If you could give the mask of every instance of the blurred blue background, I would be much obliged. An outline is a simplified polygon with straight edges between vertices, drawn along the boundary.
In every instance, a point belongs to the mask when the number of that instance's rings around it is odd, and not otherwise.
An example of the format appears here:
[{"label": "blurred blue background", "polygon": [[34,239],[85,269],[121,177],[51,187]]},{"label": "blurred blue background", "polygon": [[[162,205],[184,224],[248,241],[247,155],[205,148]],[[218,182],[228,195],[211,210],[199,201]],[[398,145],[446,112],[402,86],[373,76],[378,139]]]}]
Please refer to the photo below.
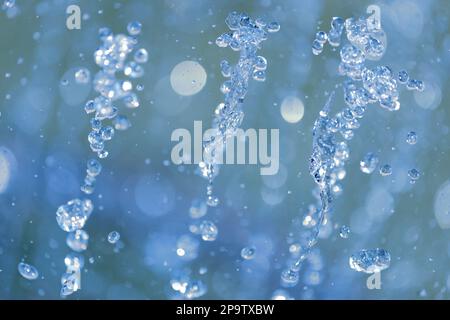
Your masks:
[{"label": "blurred blue background", "polygon": [[[72,1],[54,0],[26,1],[16,0],[16,12],[0,10],[0,299],[59,299],[60,277],[64,270],[64,256],[70,251],[65,244],[66,233],[57,226],[54,215],[58,206],[79,195],[87,158],[92,156],[87,140],[89,120],[83,109],[86,100],[96,95],[90,87],[73,83],[73,71],[84,66],[93,74],[98,71],[92,54],[99,45],[97,29],[106,25],[116,33],[125,33],[128,21],[139,20],[144,25],[139,45],[150,51],[144,77],[134,82],[144,86],[139,109],[126,110],[133,127],[118,134],[109,145],[110,156],[103,163],[104,170],[98,181],[93,199],[96,207],[85,228],[90,236],[82,278],[82,289],[68,299],[181,299],[170,283],[180,275],[203,282],[208,291],[200,298],[219,299],[268,299],[274,296],[301,299],[448,299],[450,287],[450,208],[449,99],[450,37],[449,28],[450,4],[447,0],[341,1],[281,1],[269,0],[241,1],[188,1],[182,0],[128,1]],[[318,29],[328,31],[332,16],[350,17],[363,15],[369,3],[380,5],[382,25],[388,37],[388,49],[381,63],[391,66],[395,72],[406,68],[414,78],[426,81],[425,92],[400,92],[401,110],[388,112],[372,104],[350,144],[351,154],[343,194],[338,200],[330,225],[301,274],[300,284],[293,288],[281,288],[279,275],[285,265],[293,222],[303,215],[312,199],[314,183],[307,172],[312,142],[311,129],[328,93],[344,80],[337,73],[339,53],[329,47],[318,57],[311,54],[311,44]],[[281,31],[270,36],[259,52],[268,59],[267,80],[262,83],[251,81],[245,104],[244,128],[280,128],[280,169],[278,175],[261,177],[258,166],[223,166],[215,184],[222,205],[209,209],[204,218],[215,222],[219,229],[217,241],[205,242],[189,231],[189,225],[197,222],[188,215],[192,202],[204,196],[205,181],[195,174],[196,165],[176,166],[170,162],[171,134],[175,128],[193,129],[193,120],[200,120],[209,127],[215,107],[224,99],[219,89],[223,80],[218,63],[225,58],[236,61],[237,53],[215,46],[215,37],[228,30],[224,21],[228,13],[235,10],[281,23]],[[392,256],[391,267],[382,272],[382,290],[367,290],[366,275],[349,269],[348,257],[360,248],[386,248]],[[375,173],[369,176],[359,171],[359,161],[369,151],[377,153],[381,162],[393,165],[393,175],[387,178]],[[67,30],[65,9],[70,4],[79,4],[83,16],[81,30]],[[35,265],[41,276],[33,282],[22,278],[17,271],[17,264],[22,261]],[[245,262],[240,256],[241,249],[249,244],[256,248],[255,258]],[[184,61],[198,61],[191,75],[173,68]],[[415,185],[410,184],[406,172],[416,166],[423,174]],[[120,243],[114,246],[105,240],[112,229],[121,233]],[[412,130],[418,133],[418,143],[412,147],[405,142],[407,132]],[[339,238],[339,227],[344,224],[350,226],[352,233],[348,239]],[[340,91],[333,106],[337,112],[344,104]],[[186,255],[179,257],[176,249],[187,244]],[[177,75],[181,89],[173,83]]]}]

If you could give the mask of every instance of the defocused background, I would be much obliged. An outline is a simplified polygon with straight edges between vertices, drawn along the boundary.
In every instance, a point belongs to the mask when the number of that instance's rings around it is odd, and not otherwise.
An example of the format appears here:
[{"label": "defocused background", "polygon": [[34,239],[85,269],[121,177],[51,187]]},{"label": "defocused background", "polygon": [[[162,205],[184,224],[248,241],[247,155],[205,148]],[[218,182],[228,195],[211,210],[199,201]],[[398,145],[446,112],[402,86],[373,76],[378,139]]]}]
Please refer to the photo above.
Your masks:
[{"label": "defocused background", "polygon": [[[447,0],[343,1],[281,1],[269,0],[241,1],[188,1],[184,0],[110,1],[16,0],[16,11],[0,10],[0,299],[59,299],[60,276],[64,271],[64,256],[70,251],[65,244],[66,233],[57,226],[54,215],[58,206],[80,195],[79,187],[84,179],[86,160],[93,155],[88,146],[89,118],[83,110],[86,99],[96,96],[90,86],[79,86],[73,79],[74,70],[85,66],[93,74],[99,70],[93,60],[93,52],[100,44],[97,33],[99,27],[108,26],[116,33],[125,32],[128,21],[139,20],[144,25],[139,45],[149,50],[149,63],[145,65],[146,75],[134,83],[143,85],[140,108],[126,111],[132,123],[131,129],[119,133],[108,146],[109,153],[93,197],[96,208],[85,229],[90,235],[81,289],[68,299],[172,299],[181,297],[172,289],[170,281],[181,275],[202,282],[208,290],[201,298],[219,299],[270,298],[275,295],[299,299],[448,299],[450,287],[450,170],[449,99],[450,37],[449,28],[450,4]],[[401,110],[388,112],[372,104],[350,144],[351,154],[343,195],[338,199],[327,238],[320,241],[314,252],[314,263],[305,265],[298,287],[281,289],[279,277],[286,260],[291,223],[303,214],[313,199],[311,192],[314,184],[308,172],[312,125],[329,92],[344,79],[337,74],[339,52],[328,47],[318,58],[311,53],[311,44],[317,30],[329,31],[329,22],[333,16],[347,17],[364,15],[368,4],[380,5],[382,25],[388,37],[388,50],[382,61],[396,72],[406,68],[412,77],[426,81],[425,92],[400,91]],[[245,104],[244,128],[280,128],[280,169],[278,175],[261,177],[258,165],[223,166],[215,184],[222,203],[216,208],[210,208],[204,218],[215,222],[219,229],[217,241],[206,242],[189,231],[189,225],[196,221],[188,215],[192,202],[204,198],[205,181],[195,174],[196,165],[176,166],[170,162],[171,134],[175,128],[193,129],[193,120],[200,120],[209,127],[214,109],[224,99],[219,89],[223,79],[218,65],[224,57],[236,63],[237,52],[215,46],[215,37],[228,30],[224,21],[228,13],[235,10],[281,23],[281,31],[270,36],[259,52],[268,59],[267,80],[263,83],[251,81]],[[349,269],[348,258],[356,249],[383,247],[392,255],[391,267],[382,272],[382,290],[367,290],[366,275]],[[365,175],[359,169],[359,161],[369,151],[377,153],[381,162],[393,166],[393,176]],[[67,30],[65,9],[70,3],[79,5],[83,16],[81,30]],[[16,267],[21,260],[33,265],[41,272],[38,279],[30,281],[20,276]],[[249,245],[256,247],[255,259],[244,261],[240,256],[241,249]],[[409,183],[406,171],[414,167],[423,173],[415,185]],[[113,229],[121,233],[120,243],[112,245],[105,239]],[[405,142],[407,132],[412,130],[418,133],[418,143],[412,147]],[[352,228],[349,239],[339,238],[339,227],[344,224]],[[340,91],[333,106],[337,112],[344,104]],[[183,245],[187,253],[180,257],[176,249]],[[186,63],[174,68],[184,61],[197,61],[195,65]]]}]

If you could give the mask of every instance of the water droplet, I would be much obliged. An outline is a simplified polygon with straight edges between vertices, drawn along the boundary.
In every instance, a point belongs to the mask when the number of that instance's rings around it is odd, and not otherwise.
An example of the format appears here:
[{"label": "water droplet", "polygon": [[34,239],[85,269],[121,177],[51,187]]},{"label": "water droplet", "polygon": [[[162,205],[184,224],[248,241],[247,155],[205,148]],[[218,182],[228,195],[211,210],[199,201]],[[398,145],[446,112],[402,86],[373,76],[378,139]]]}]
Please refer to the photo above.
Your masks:
[{"label": "water droplet", "polygon": [[86,171],[88,175],[94,177],[98,176],[101,172],[102,168],[102,166],[98,160],[94,159],[91,159],[87,161],[87,169]]},{"label": "water droplet", "polygon": [[81,252],[87,249],[88,245],[89,235],[83,230],[77,230],[74,232],[72,232],[67,235],[66,242],[67,246],[71,249],[77,252]]},{"label": "water droplet", "polygon": [[74,199],[69,201],[65,204],[59,207],[56,213],[56,217],[58,224],[62,230],[68,232],[72,232],[79,229],[83,228],[86,221],[89,217],[93,210],[93,204],[91,200],[87,199],[82,200],[78,199]]},{"label": "water droplet", "polygon": [[113,119],[113,124],[115,129],[121,131],[123,131],[129,129],[131,126],[131,124],[127,117],[123,115],[119,115]]},{"label": "water droplet", "polygon": [[285,269],[281,274],[281,282],[282,286],[287,287],[293,287],[298,283],[299,279],[299,273],[290,269]]},{"label": "water droplet", "polygon": [[363,249],[352,255],[349,259],[349,264],[352,269],[359,272],[372,273],[381,271],[387,269],[390,265],[391,258],[389,252],[384,249],[377,248],[375,249]]},{"label": "water droplet", "polygon": [[267,31],[270,33],[274,33],[279,31],[280,29],[280,24],[277,22],[270,22],[267,26]]},{"label": "water droplet", "polygon": [[381,176],[390,176],[392,173],[392,168],[389,164],[385,164],[380,167],[379,172]]},{"label": "water droplet", "polygon": [[90,82],[90,71],[86,68],[79,68],[75,73],[75,79],[78,84],[86,84]]},{"label": "water droplet", "polygon": [[67,254],[64,260],[64,262],[67,268],[70,272],[73,272],[81,270],[84,266],[84,260],[83,256],[77,253],[71,253]]},{"label": "water droplet", "polygon": [[250,260],[254,258],[256,252],[256,248],[252,246],[248,246],[250,247],[244,247],[241,251],[241,257],[246,260]]},{"label": "water droplet", "polygon": [[142,26],[140,22],[136,21],[131,21],[127,26],[127,30],[129,34],[135,36],[140,34],[142,29]]},{"label": "water droplet", "polygon": [[115,244],[118,240],[119,242],[120,237],[120,233],[116,231],[113,231],[108,234],[108,242],[112,244]]},{"label": "water droplet", "polygon": [[408,175],[410,178],[410,183],[413,184],[420,178],[421,172],[414,168],[408,171]]},{"label": "water droplet", "polygon": [[216,225],[213,222],[209,221],[203,221],[200,225],[200,232],[201,236],[204,241],[215,241],[218,235],[218,229]]},{"label": "water droplet", "polygon": [[398,79],[400,83],[405,84],[407,83],[409,79],[409,76],[407,72],[408,71],[402,70],[400,71],[399,71],[398,75]]},{"label": "water droplet", "polygon": [[136,51],[134,55],[134,60],[138,63],[146,63],[148,60],[148,53],[146,49],[145,48],[141,48]]},{"label": "water droplet", "polygon": [[18,264],[18,272],[26,279],[30,280],[34,280],[38,278],[39,274],[38,270],[33,266],[22,262]]},{"label": "water droplet", "polygon": [[360,162],[360,168],[363,173],[370,174],[375,170],[378,164],[379,160],[377,156],[374,153],[368,152]]},{"label": "water droplet", "polygon": [[417,139],[418,139],[416,132],[412,131],[410,131],[407,135],[406,141],[408,144],[413,145],[417,143]]},{"label": "water droplet", "polygon": [[344,225],[342,225],[340,229],[340,233],[339,234],[341,238],[346,239],[348,238],[351,232],[350,228],[348,226]]},{"label": "water droplet", "polygon": [[194,219],[197,219],[203,217],[207,212],[207,206],[205,202],[201,200],[198,199],[194,199],[191,204],[191,206],[189,210],[190,217]]}]

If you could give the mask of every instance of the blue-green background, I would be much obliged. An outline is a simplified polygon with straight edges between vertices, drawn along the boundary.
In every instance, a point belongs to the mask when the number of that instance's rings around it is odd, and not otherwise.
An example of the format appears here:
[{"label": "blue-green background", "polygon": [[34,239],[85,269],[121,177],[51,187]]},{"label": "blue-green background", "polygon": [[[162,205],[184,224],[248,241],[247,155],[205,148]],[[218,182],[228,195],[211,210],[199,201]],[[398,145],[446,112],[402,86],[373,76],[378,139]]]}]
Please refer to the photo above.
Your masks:
[{"label": "blue-green background", "polygon": [[[364,14],[367,6],[373,3],[381,7],[382,25],[388,36],[388,48],[382,62],[397,71],[404,68],[414,77],[425,81],[427,88],[423,93],[400,91],[401,110],[389,113],[376,105],[370,106],[360,128],[350,143],[351,154],[343,194],[337,202],[330,236],[318,243],[322,264],[319,285],[306,285],[307,265],[301,273],[300,285],[286,290],[295,299],[448,299],[450,286],[450,231],[440,227],[435,218],[434,202],[438,188],[450,178],[448,89],[450,64],[449,2],[445,0],[346,1],[277,1],[273,0],[245,1],[164,0],[150,1],[108,1],[16,0],[21,13],[12,18],[0,11],[0,144],[13,164],[8,188],[0,195],[0,299],[59,299],[60,275],[64,272],[65,234],[55,222],[56,207],[80,195],[79,186],[84,177],[85,161],[92,155],[88,145],[89,119],[83,109],[84,101],[95,93],[61,91],[60,84],[67,70],[86,66],[93,73],[97,71],[92,55],[99,44],[97,33],[98,27],[109,26],[116,32],[125,32],[128,21],[139,20],[144,24],[140,44],[150,52],[145,76],[137,82],[145,85],[140,109],[127,111],[133,126],[127,131],[118,133],[108,146],[110,153],[96,187],[95,210],[85,227],[91,238],[85,258],[95,257],[95,263],[86,262],[82,280],[82,289],[68,299],[170,299],[176,297],[169,280],[182,271],[207,284],[208,292],[202,298],[223,299],[270,298],[275,290],[280,288],[279,275],[285,263],[288,250],[287,240],[293,220],[301,216],[313,199],[311,192],[314,185],[308,171],[312,125],[326,99],[325,95],[344,80],[337,73],[339,54],[327,47],[321,56],[312,56],[311,45],[316,30],[328,30],[332,16],[350,17]],[[192,235],[199,245],[196,260],[180,259],[175,252],[178,238],[189,233],[189,208],[193,199],[204,196],[205,181],[194,174],[195,166],[178,167],[170,163],[171,131],[177,128],[192,129],[194,120],[201,120],[209,126],[214,109],[222,99],[219,63],[224,57],[236,62],[237,53],[214,45],[215,37],[226,31],[225,16],[233,9],[280,22],[282,31],[270,36],[260,51],[268,60],[267,80],[263,83],[251,82],[245,104],[244,128],[280,128],[280,173],[272,178],[261,178],[258,166],[225,166],[216,180],[216,190],[223,203],[216,209],[210,209],[206,217],[218,224],[219,236],[215,242],[207,243]],[[348,258],[356,249],[382,247],[392,254],[391,268],[382,272],[382,290],[366,289],[366,276],[349,269]],[[207,81],[202,91],[190,97],[180,97],[171,89],[168,77],[174,66],[184,60],[197,60],[207,72]],[[393,165],[394,173],[390,178],[360,173],[359,160],[369,151],[378,152],[381,162]],[[306,106],[303,119],[294,125],[284,121],[280,113],[281,102],[288,95],[298,96]],[[65,9],[70,4],[78,4],[85,16],[80,30],[67,31]],[[23,279],[17,271],[17,264],[23,260],[37,267],[42,277],[34,281]],[[120,231],[123,248],[118,252],[104,239],[111,230]],[[248,244],[256,245],[255,260],[242,262],[239,251]],[[406,171],[415,166],[424,174],[414,186],[409,184]],[[353,231],[349,239],[338,238],[338,226],[348,224]],[[411,130],[418,132],[419,140],[414,147],[405,143],[406,133]],[[344,106],[340,92],[334,105],[336,111]],[[199,275],[198,269],[207,267],[207,274]]]}]

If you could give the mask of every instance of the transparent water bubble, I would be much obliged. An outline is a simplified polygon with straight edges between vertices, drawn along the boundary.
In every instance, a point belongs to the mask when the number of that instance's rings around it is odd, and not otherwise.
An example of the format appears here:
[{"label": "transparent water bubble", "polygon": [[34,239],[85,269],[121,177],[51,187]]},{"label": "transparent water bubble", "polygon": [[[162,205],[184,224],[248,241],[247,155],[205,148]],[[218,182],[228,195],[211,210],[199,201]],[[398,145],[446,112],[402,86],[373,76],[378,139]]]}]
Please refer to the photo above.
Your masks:
[{"label": "transparent water bubble", "polygon": [[76,83],[81,84],[86,84],[90,82],[90,71],[86,68],[79,68],[75,73],[75,79]]},{"label": "transparent water bubble", "polygon": [[115,129],[121,131],[123,131],[129,129],[131,126],[131,124],[127,117],[123,115],[119,115],[113,119],[113,124]]},{"label": "transparent water bubble", "polygon": [[247,246],[249,247],[244,247],[241,251],[241,257],[246,260],[250,260],[254,258],[256,252],[256,248],[252,246]]},{"label": "transparent water bubble", "polygon": [[257,70],[266,70],[268,65],[267,60],[265,57],[261,56],[257,56],[255,59],[254,68]]},{"label": "transparent water bubble", "polygon": [[411,145],[413,145],[417,143],[417,141],[418,137],[416,132],[412,131],[411,131],[409,132],[408,133],[406,138],[406,142]]},{"label": "transparent water bubble", "polygon": [[61,296],[64,297],[72,294],[80,289],[80,273],[78,272],[65,272],[61,277],[61,283],[62,287],[60,293]]},{"label": "transparent water bubble", "polygon": [[140,22],[136,21],[131,21],[127,26],[127,30],[130,35],[135,36],[140,34],[142,30],[142,25]]},{"label": "transparent water bubble", "polygon": [[120,237],[120,233],[116,231],[112,231],[109,233],[107,238],[109,243],[114,244],[118,241],[119,241]]},{"label": "transparent water bubble", "polygon": [[96,111],[94,101],[92,100],[90,100],[86,102],[85,107],[85,109],[84,107],[86,113],[88,114],[92,113]]},{"label": "transparent water bubble", "polygon": [[73,232],[72,232],[67,235],[66,242],[67,246],[74,251],[79,252],[85,251],[86,250],[88,246],[89,236],[87,232],[83,230],[77,230]]},{"label": "transparent water bubble", "polygon": [[299,273],[290,269],[285,269],[281,274],[281,285],[284,287],[294,287],[299,281]]},{"label": "transparent water bubble", "polygon": [[342,225],[340,229],[340,233],[339,234],[341,238],[346,239],[350,236],[351,230],[347,225]]},{"label": "transparent water bubble", "polygon": [[324,46],[321,42],[316,39],[313,41],[312,48],[312,52],[314,55],[318,55],[321,54],[324,48]]},{"label": "transparent water bubble", "polygon": [[134,61],[138,63],[146,63],[148,60],[148,53],[146,49],[144,48],[140,48],[142,49],[138,49],[134,54]]},{"label": "transparent water bubble", "polygon": [[101,138],[106,141],[111,140],[114,136],[114,128],[110,126],[105,126],[107,127],[104,127],[100,130]]},{"label": "transparent water bubble", "polygon": [[270,22],[267,26],[267,31],[270,33],[274,33],[279,31],[280,29],[280,24],[277,22]]},{"label": "transparent water bubble", "polygon": [[389,164],[385,164],[380,167],[379,172],[381,176],[390,176],[392,173],[392,168]]},{"label": "transparent water bubble", "polygon": [[375,249],[363,249],[359,251],[352,255],[349,259],[349,264],[352,269],[359,272],[372,273],[381,271],[389,268],[391,259],[389,252],[384,249],[377,248]]},{"label": "transparent water bubble", "polygon": [[141,65],[134,61],[130,61],[126,63],[124,69],[124,75],[133,78],[139,78],[143,76],[145,72],[144,73],[144,69]]},{"label": "transparent water bubble", "polygon": [[216,225],[212,222],[207,220],[201,223],[199,228],[201,236],[204,241],[215,241],[218,235],[218,229]]},{"label": "transparent water bubble", "polygon": [[410,78],[407,82],[406,86],[408,90],[416,90],[420,92],[424,91],[425,86],[423,81],[419,80],[413,79]]},{"label": "transparent water bubble", "polygon": [[368,152],[360,162],[360,168],[363,173],[370,174],[375,170],[378,165],[379,160],[377,156],[374,153],[370,152]]},{"label": "transparent water bubble", "polygon": [[421,175],[420,171],[415,168],[408,170],[408,175],[410,179],[410,183],[413,184],[419,179]]},{"label": "transparent water bubble", "polygon": [[124,100],[125,106],[129,108],[136,108],[140,106],[140,104],[138,96],[134,93],[131,93],[125,97]]},{"label": "transparent water bubble", "polygon": [[409,76],[407,72],[408,71],[402,70],[400,72],[399,70],[398,77],[398,81],[403,84],[406,84],[407,83],[409,79]]},{"label": "transparent water bubble", "polygon": [[321,43],[323,45],[327,42],[328,38],[327,33],[323,31],[320,31],[316,33],[316,37],[315,39]]},{"label": "transparent water bubble", "polygon": [[94,159],[89,159],[87,162],[87,168],[86,170],[88,175],[92,177],[96,177],[97,176],[101,173],[102,167],[102,166],[98,160]]},{"label": "transparent water bubble", "polygon": [[23,277],[28,280],[34,280],[38,278],[39,274],[38,270],[33,266],[29,264],[21,262],[21,263],[18,264],[18,271],[22,277]]},{"label": "transparent water bubble", "polygon": [[255,70],[253,73],[253,78],[254,80],[262,82],[266,80],[266,75],[265,71],[261,70]]},{"label": "transparent water bubble", "polygon": [[71,253],[67,254],[64,260],[64,262],[66,266],[69,271],[77,271],[81,270],[84,266],[84,257],[81,255],[77,253]]},{"label": "transparent water bubble", "polygon": [[205,202],[199,199],[194,199],[191,204],[191,206],[189,210],[190,217],[194,219],[197,219],[203,217],[207,212],[207,206]]},{"label": "transparent water bubble", "polygon": [[69,201],[65,204],[61,206],[57,209],[56,216],[57,222],[61,229],[67,232],[72,232],[79,229],[83,228],[86,221],[89,217],[93,210],[93,204],[91,200],[87,199],[79,200],[81,199],[74,199]]}]

